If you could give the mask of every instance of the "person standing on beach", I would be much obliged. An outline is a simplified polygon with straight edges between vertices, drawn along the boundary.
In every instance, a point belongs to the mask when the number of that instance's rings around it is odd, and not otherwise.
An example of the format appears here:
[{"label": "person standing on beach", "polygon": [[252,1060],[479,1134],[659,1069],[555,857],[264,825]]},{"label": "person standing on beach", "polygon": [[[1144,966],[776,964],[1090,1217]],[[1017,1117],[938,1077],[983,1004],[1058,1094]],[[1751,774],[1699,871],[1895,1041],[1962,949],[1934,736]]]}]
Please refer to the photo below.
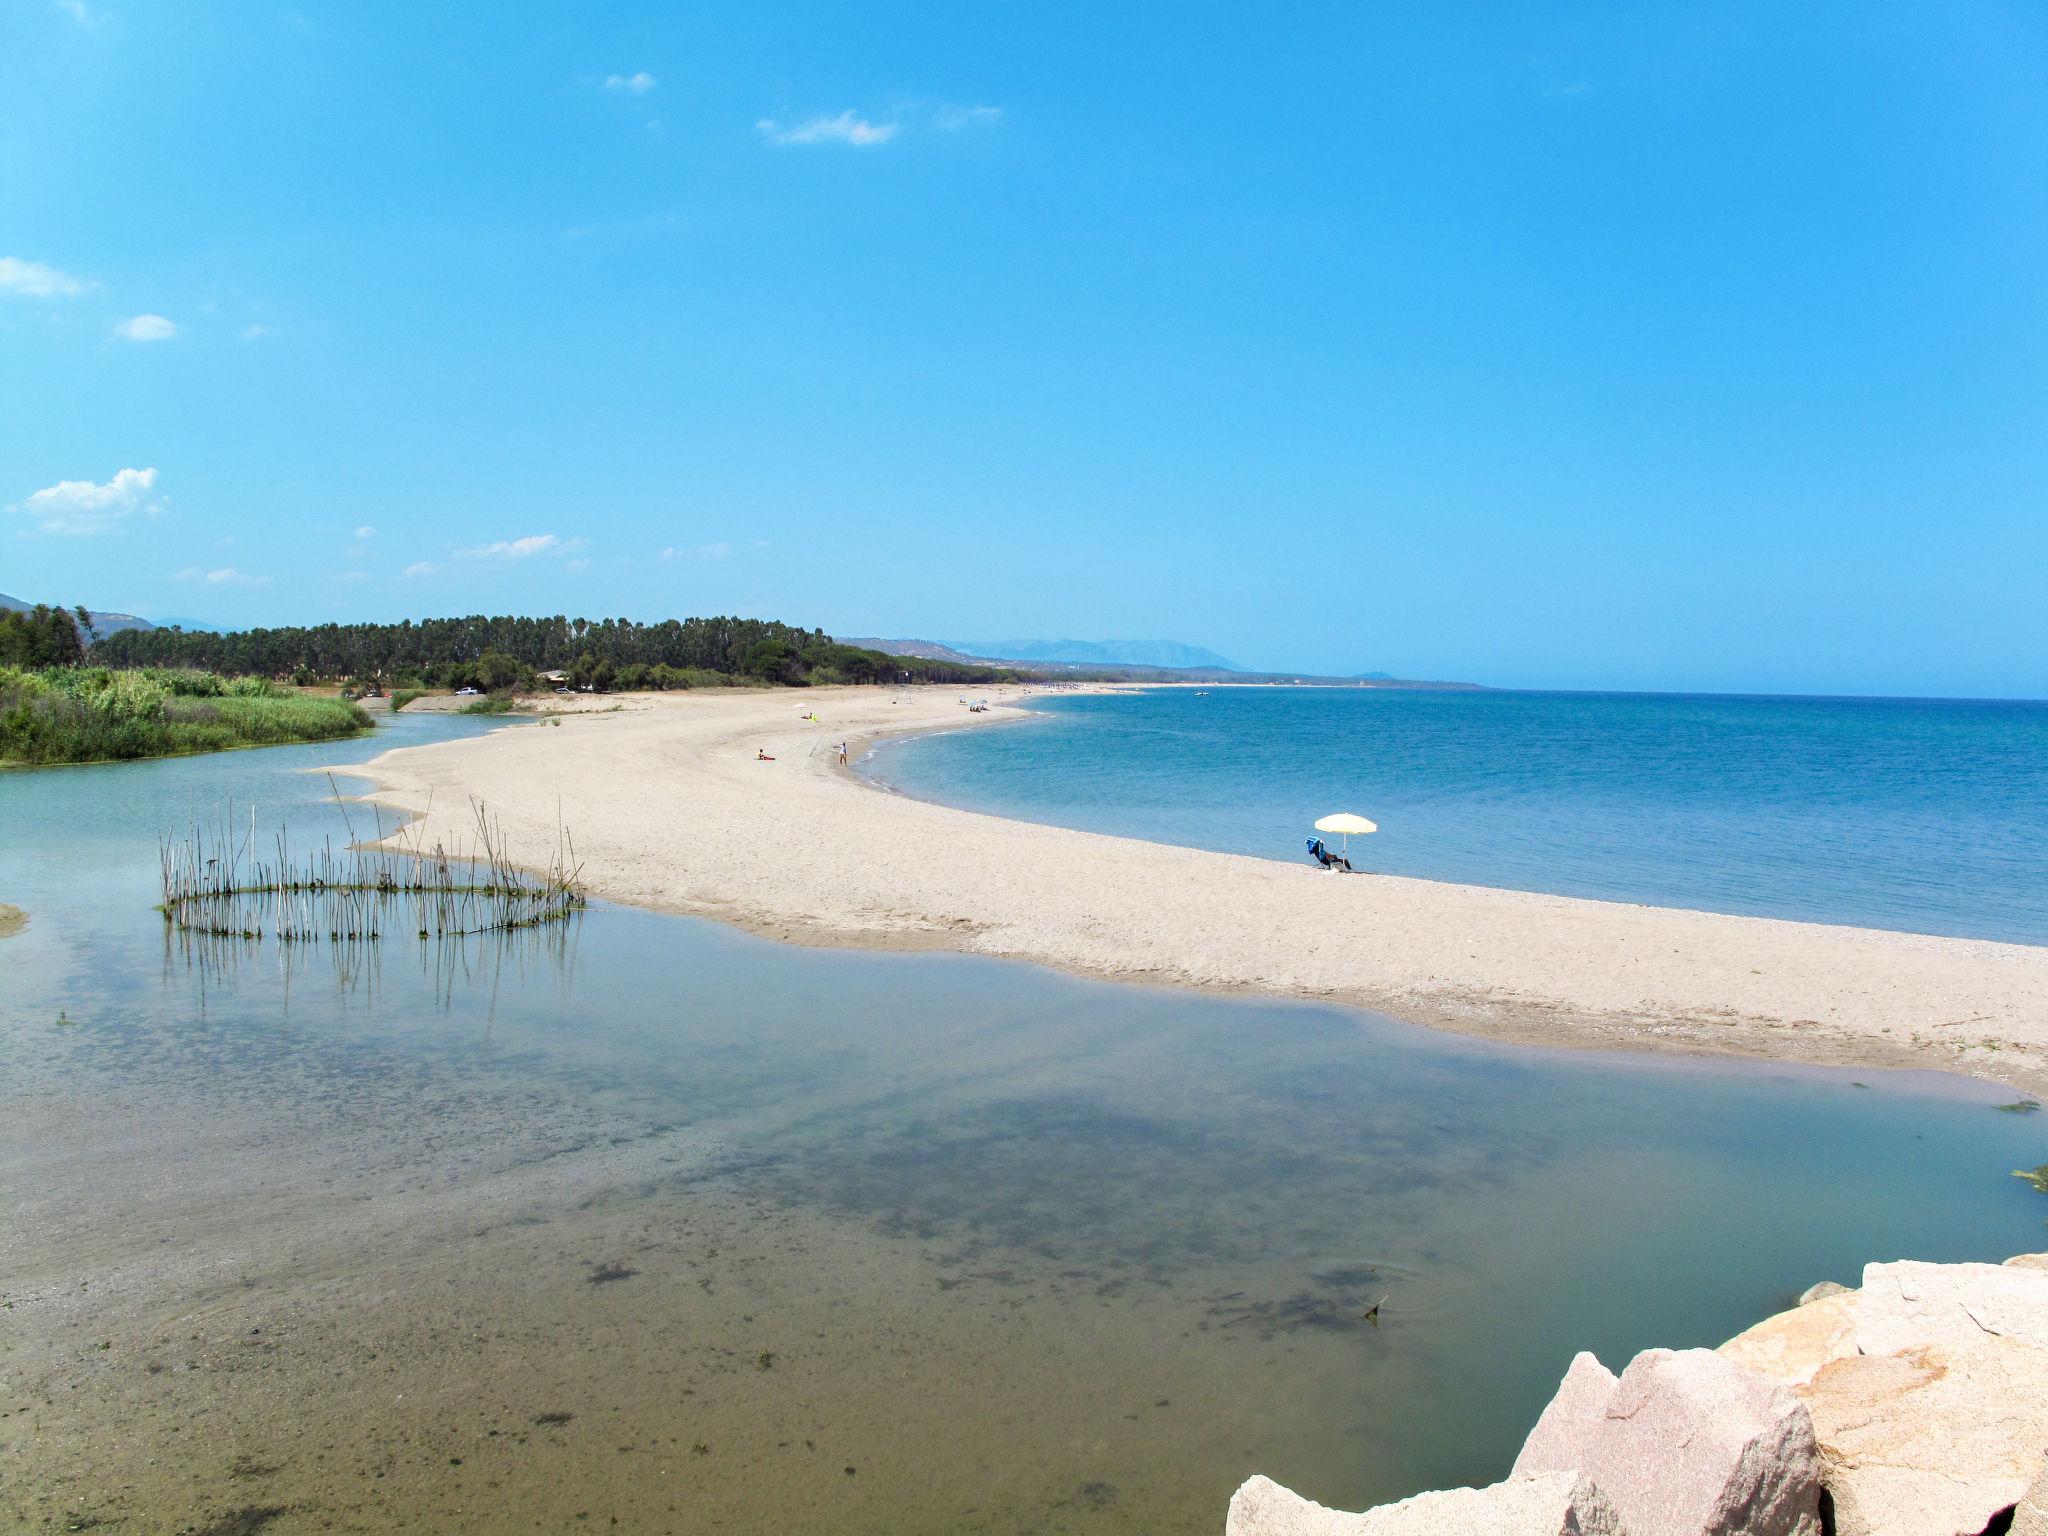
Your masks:
[{"label": "person standing on beach", "polygon": [[837,748],[839,766],[848,766],[848,749],[846,741],[842,741]]}]

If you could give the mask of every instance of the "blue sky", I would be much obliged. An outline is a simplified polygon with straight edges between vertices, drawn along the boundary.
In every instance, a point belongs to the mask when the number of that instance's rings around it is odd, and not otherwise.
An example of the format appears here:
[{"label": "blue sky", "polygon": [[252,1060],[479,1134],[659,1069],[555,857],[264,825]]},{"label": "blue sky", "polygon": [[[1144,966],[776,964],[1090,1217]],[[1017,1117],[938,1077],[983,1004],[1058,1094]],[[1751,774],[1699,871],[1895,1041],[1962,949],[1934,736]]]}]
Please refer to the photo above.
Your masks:
[{"label": "blue sky", "polygon": [[2048,18],[2035,3],[1621,5],[652,5],[0,0],[0,592],[235,624],[498,611],[648,617],[737,610],[854,634],[1174,636],[1261,666],[1470,678],[1508,685],[2048,695]]}]

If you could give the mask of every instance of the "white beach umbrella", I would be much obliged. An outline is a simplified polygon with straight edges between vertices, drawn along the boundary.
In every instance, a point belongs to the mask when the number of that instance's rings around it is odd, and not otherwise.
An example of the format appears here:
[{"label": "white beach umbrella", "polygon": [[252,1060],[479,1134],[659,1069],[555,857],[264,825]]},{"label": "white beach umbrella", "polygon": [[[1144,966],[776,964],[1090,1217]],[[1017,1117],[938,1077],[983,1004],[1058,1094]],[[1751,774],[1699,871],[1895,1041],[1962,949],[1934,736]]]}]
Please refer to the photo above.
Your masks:
[{"label": "white beach umbrella", "polygon": [[1365,835],[1378,831],[1377,824],[1364,817],[1349,813],[1336,813],[1317,820],[1313,827],[1319,831],[1339,834],[1343,839],[1342,850],[1348,857],[1348,836],[1354,834]]}]

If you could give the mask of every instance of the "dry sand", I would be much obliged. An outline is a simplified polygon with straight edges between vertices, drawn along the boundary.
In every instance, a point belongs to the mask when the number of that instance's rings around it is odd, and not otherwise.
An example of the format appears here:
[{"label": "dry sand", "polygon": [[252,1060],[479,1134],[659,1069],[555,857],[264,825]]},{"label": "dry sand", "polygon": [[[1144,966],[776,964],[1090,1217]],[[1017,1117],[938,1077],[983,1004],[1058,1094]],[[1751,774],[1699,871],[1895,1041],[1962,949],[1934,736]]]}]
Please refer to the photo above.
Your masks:
[{"label": "dry sand", "polygon": [[1530,1043],[1713,1051],[1865,1066],[1940,1066],[2037,1092],[2048,1087],[2048,949],[1620,904],[1376,875],[1332,876],[1313,867],[1041,826],[933,805],[880,791],[838,765],[835,744],[906,732],[1022,720],[1014,689],[989,690],[990,713],[968,716],[952,688],[653,695],[542,704],[559,714],[480,737],[387,753],[348,773],[373,777],[378,801],[424,816],[427,839],[463,840],[478,798],[500,819],[516,853],[544,863],[566,824],[593,894],[713,918],[795,942],[954,949],[1022,959],[1112,979],[1334,999],[1459,1032]]}]

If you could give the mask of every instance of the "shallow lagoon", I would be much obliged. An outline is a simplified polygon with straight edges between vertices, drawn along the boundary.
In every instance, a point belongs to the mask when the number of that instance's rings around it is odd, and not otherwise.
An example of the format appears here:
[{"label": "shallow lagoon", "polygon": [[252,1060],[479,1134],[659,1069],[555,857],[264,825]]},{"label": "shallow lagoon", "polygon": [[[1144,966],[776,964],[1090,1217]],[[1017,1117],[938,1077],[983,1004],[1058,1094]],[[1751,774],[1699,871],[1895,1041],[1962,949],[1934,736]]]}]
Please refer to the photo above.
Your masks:
[{"label": "shallow lagoon", "polygon": [[[297,1529],[561,1527],[922,1531],[1213,1531],[1235,1482],[1257,1470],[1339,1506],[1500,1476],[1574,1350],[1717,1343],[1823,1276],[1850,1280],[1869,1258],[1992,1259],[2048,1245],[2048,1202],[2007,1173],[2048,1159],[2040,1118],[1993,1112],[2005,1096],[1958,1080],[1545,1053],[1446,1038],[1352,1011],[1118,987],[977,959],[789,949],[711,924],[600,906],[560,939],[430,950],[395,942],[361,965],[261,946],[219,965],[168,941],[152,904],[157,834],[234,799],[305,844],[341,827],[310,764],[371,756],[375,742],[0,778],[0,896],[31,911],[0,966],[0,1509],[31,1529],[86,1518]],[[389,730],[433,737],[480,725],[400,717]]]}]

